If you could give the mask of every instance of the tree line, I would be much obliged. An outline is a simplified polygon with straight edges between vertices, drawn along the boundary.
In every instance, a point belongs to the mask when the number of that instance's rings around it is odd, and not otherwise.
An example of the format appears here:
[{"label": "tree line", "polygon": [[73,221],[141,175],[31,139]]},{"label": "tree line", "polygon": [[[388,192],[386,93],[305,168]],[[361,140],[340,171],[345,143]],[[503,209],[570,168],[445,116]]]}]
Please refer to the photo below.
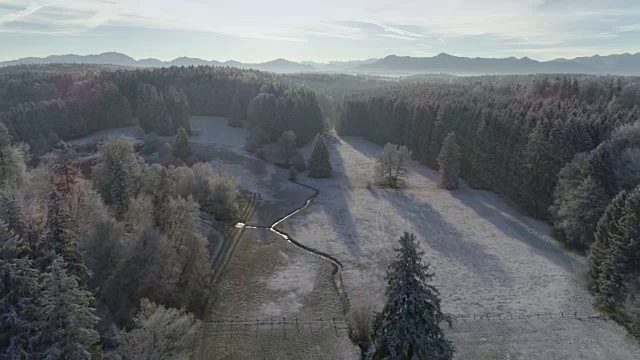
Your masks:
[{"label": "tree line", "polygon": [[151,69],[110,69],[102,71],[89,70],[72,73],[64,71],[39,71],[28,68],[0,74],[0,122],[4,123],[14,140],[28,143],[35,155],[43,154],[60,140],[67,140],[85,136],[98,130],[139,124],[146,132],[153,132],[159,135],[174,135],[180,127],[189,132],[189,115],[227,116],[231,126],[260,125],[267,129],[274,142],[285,130],[294,130],[298,136],[299,145],[310,142],[315,134],[324,130],[324,120],[315,92],[283,81],[274,74],[226,67],[204,67],[178,67]]}]

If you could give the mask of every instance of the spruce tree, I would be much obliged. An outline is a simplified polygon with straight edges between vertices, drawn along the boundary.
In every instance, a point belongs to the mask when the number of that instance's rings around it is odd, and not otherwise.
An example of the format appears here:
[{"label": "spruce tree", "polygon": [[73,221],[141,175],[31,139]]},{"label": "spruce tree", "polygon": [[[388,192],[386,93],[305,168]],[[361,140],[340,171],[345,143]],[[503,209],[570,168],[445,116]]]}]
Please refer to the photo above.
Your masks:
[{"label": "spruce tree", "polygon": [[312,151],[308,163],[309,177],[322,178],[328,177],[331,175],[332,167],[330,161],[328,149],[325,139],[321,135],[317,134],[313,142]]},{"label": "spruce tree", "polygon": [[39,297],[41,282],[40,272],[34,268],[32,261],[26,257],[15,257],[16,253],[21,252],[17,249],[8,249],[9,242],[6,231],[3,236],[0,252],[0,322],[2,326],[0,333],[0,349],[4,349],[0,354],[0,358],[15,359],[24,359],[34,354],[33,341],[37,336],[41,327],[40,320],[38,316],[38,307],[36,302]]},{"label": "spruce tree", "polygon": [[115,210],[116,217],[120,219],[128,210],[129,204],[133,195],[132,190],[132,180],[130,175],[125,167],[123,162],[119,159],[114,159],[111,164],[112,178],[109,191],[112,204]]},{"label": "spruce tree", "polygon": [[454,133],[450,132],[445,139],[442,148],[438,157],[438,164],[442,173],[440,185],[443,188],[450,190],[458,188],[459,184],[458,176],[459,177],[461,162],[461,152],[460,148],[456,142],[456,137]]},{"label": "spruce tree", "polygon": [[26,153],[25,149],[18,146],[12,146],[11,143],[12,138],[9,134],[5,125],[0,122],[0,188],[10,186],[17,186],[23,183],[26,176],[26,165],[25,163]]},{"label": "spruce tree", "polygon": [[606,288],[611,287],[606,284],[609,271],[605,269],[611,264],[612,252],[612,245],[614,238],[621,235],[621,230],[618,223],[624,213],[626,200],[629,195],[627,191],[623,191],[615,197],[606,209],[604,214],[598,223],[595,235],[595,241],[591,248],[589,256],[590,266],[588,273],[589,277],[589,290],[596,296],[596,305],[601,308],[607,310],[611,310],[607,295],[602,291]]},{"label": "spruce tree", "polygon": [[[61,193],[54,187],[51,191],[48,206],[46,248],[52,251],[53,253],[62,257],[70,274],[73,274],[78,280],[82,286],[86,285],[90,277],[90,273],[83,261],[77,243],[77,225],[65,207],[64,200]],[[49,264],[51,259],[41,259],[45,261],[43,264]]]},{"label": "spruce tree", "polygon": [[284,132],[281,136],[278,142],[278,150],[280,157],[281,164],[288,168],[291,164],[296,152],[296,136],[294,132],[289,130]]},{"label": "spruce tree", "polygon": [[400,248],[396,248],[396,258],[389,267],[386,278],[388,284],[385,293],[387,300],[382,312],[376,315],[373,326],[373,339],[376,346],[375,358],[402,359],[452,359],[454,351],[453,345],[446,338],[440,326],[442,322],[451,323],[451,319],[441,311],[439,293],[437,289],[426,283],[433,278],[433,273],[428,272],[429,265],[424,265],[420,257],[424,253],[419,250],[415,235],[405,232],[400,239]]},{"label": "spruce tree", "polygon": [[75,276],[68,274],[65,268],[64,260],[60,257],[56,257],[43,275],[43,286],[41,294],[38,300],[39,317],[42,322],[41,333],[37,341],[37,351],[42,359],[91,359],[93,353],[98,350],[99,336],[96,330],[98,319],[93,312],[92,306],[94,299],[90,292],[80,289]]},{"label": "spruce tree", "polygon": [[189,143],[189,136],[187,132],[184,128],[179,128],[176,136],[176,140],[172,149],[173,156],[174,156],[182,160],[186,160],[187,158],[191,156],[191,149]]},{"label": "spruce tree", "polygon": [[599,283],[600,304],[605,311],[615,311],[629,293],[627,283],[640,275],[640,185],[627,195],[622,211],[616,209],[621,199],[610,209],[622,215],[612,229],[612,233],[609,238],[610,245],[609,254],[600,266]]},{"label": "spruce tree", "polygon": [[242,127],[242,121],[245,117],[246,109],[243,109],[242,105],[240,101],[240,94],[236,91],[231,101],[228,117],[228,125],[231,127]]}]

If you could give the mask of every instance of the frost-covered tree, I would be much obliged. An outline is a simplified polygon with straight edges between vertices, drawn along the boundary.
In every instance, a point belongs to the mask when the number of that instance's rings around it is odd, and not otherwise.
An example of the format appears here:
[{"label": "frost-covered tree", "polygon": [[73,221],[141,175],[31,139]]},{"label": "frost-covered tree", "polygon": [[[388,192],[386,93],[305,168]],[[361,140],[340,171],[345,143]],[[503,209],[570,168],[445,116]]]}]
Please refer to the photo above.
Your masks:
[{"label": "frost-covered tree", "polygon": [[[599,224],[599,230],[596,234],[598,240],[592,260],[591,276],[597,275],[597,285],[593,288],[596,292],[599,305],[605,310],[611,312],[625,312],[624,306],[629,297],[636,298],[640,296],[640,291],[638,279],[640,272],[640,185],[629,193],[618,195],[607,209]],[[638,309],[625,309],[629,311],[638,313]],[[624,200],[624,207],[620,205]]]},{"label": "frost-covered tree", "polygon": [[174,309],[155,304],[146,299],[142,299],[139,313],[135,318],[136,327],[129,331],[121,331],[119,335],[120,343],[118,350],[124,360],[170,360],[187,358],[193,347],[194,342],[201,326],[200,322],[191,314],[181,310]]},{"label": "frost-covered tree", "polygon": [[428,272],[429,265],[423,265],[421,258],[422,253],[419,249],[415,235],[405,232],[400,239],[400,247],[396,249],[396,258],[389,267],[386,278],[388,284],[385,293],[387,300],[382,312],[377,314],[374,319],[372,337],[377,350],[373,358],[382,359],[453,359],[454,346],[446,338],[440,326],[443,322],[451,324],[450,317],[441,311],[439,293],[437,289],[427,283],[433,278],[433,273]]},{"label": "frost-covered tree", "polygon": [[143,167],[143,161],[136,152],[135,147],[140,143],[136,140],[129,137],[120,137],[103,142],[99,145],[98,150],[99,160],[92,170],[92,177],[96,183],[98,189],[108,205],[112,205],[117,216],[122,216],[127,210],[129,202],[132,197],[136,195],[137,185],[140,178]]},{"label": "frost-covered tree", "polygon": [[39,270],[35,269],[30,258],[14,256],[17,249],[10,249],[11,240],[6,232],[2,231],[0,242],[0,321],[2,327],[0,334],[0,359],[28,359],[34,357],[36,352],[34,348],[33,339],[37,338],[41,327],[36,300],[40,297],[41,277]]},{"label": "frost-covered tree", "polygon": [[296,136],[294,132],[289,130],[284,132],[278,141],[278,153],[280,158],[281,164],[288,168],[290,166],[293,159],[296,153]]},{"label": "frost-covered tree", "polygon": [[175,132],[180,128],[185,129],[187,133],[190,133],[190,121],[189,116],[190,112],[190,108],[188,100],[183,90],[170,86],[164,93],[164,98],[168,112],[171,118],[173,125],[173,131]]},{"label": "frost-covered tree", "polygon": [[378,184],[384,186],[389,186],[395,188],[400,187],[407,174],[406,162],[410,159],[411,154],[407,147],[404,146],[387,143],[380,154],[378,154],[376,158],[375,173],[375,179]]},{"label": "frost-covered tree", "polygon": [[11,186],[19,186],[25,180],[26,170],[25,160],[27,155],[27,149],[24,147],[11,145],[11,138],[6,127],[3,123],[0,123],[0,188]]},{"label": "frost-covered tree", "polygon": [[193,166],[194,178],[190,191],[194,198],[200,205],[201,210],[214,215],[216,219],[225,221],[233,219],[238,215],[239,207],[240,190],[236,182],[229,175],[220,172],[216,173],[209,163],[198,163]]},{"label": "frost-covered tree", "polygon": [[49,249],[55,254],[60,256],[64,261],[65,268],[68,269],[69,273],[75,276],[77,281],[83,286],[89,281],[90,274],[81,257],[77,241],[77,224],[71,216],[68,208],[65,207],[64,200],[61,193],[55,188],[53,188],[50,195],[48,206],[46,246]]},{"label": "frost-covered tree", "polygon": [[596,298],[596,303],[600,308],[611,310],[613,305],[607,290],[614,288],[611,283],[612,248],[615,238],[622,235],[621,229],[619,225],[619,220],[623,217],[625,209],[625,203],[629,195],[627,191],[621,191],[607,207],[604,214],[598,223],[595,235],[595,240],[591,248],[589,256],[590,261],[589,276],[589,290],[593,292]]},{"label": "frost-covered tree", "polygon": [[239,92],[236,92],[233,97],[231,101],[228,116],[228,125],[231,127],[242,127],[242,121],[246,115],[246,108],[243,107],[240,101],[240,96]]},{"label": "frost-covered tree", "polygon": [[289,168],[288,177],[289,175],[289,180],[293,182],[297,181],[297,171],[294,166],[292,166]]},{"label": "frost-covered tree", "polygon": [[309,177],[323,178],[331,176],[332,167],[330,161],[328,149],[327,144],[325,140],[322,136],[318,134],[313,141],[312,150],[308,163]]},{"label": "frost-covered tree", "polygon": [[93,354],[98,350],[99,336],[96,330],[98,319],[94,314],[92,307],[94,300],[93,296],[87,291],[83,290],[79,287],[75,276],[69,275],[65,269],[64,260],[60,257],[56,257],[43,275],[43,289],[38,300],[39,316],[41,322],[40,335],[37,339],[39,357],[45,359],[91,359]]},{"label": "frost-covered tree", "polygon": [[450,190],[458,188],[461,158],[461,151],[456,141],[456,137],[454,133],[450,132],[445,139],[438,157],[438,164],[442,173],[440,185],[442,188]]},{"label": "frost-covered tree", "polygon": [[187,132],[184,128],[179,128],[176,136],[176,140],[172,149],[173,156],[174,156],[182,160],[186,160],[187,158],[191,156],[191,149],[189,143],[189,136]]}]

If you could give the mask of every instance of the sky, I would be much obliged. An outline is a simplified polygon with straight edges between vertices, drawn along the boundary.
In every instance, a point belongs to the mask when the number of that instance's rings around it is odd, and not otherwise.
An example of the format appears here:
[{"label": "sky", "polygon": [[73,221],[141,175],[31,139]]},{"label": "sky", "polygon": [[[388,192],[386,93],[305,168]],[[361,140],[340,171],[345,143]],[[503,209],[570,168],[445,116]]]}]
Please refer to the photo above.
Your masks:
[{"label": "sky", "polygon": [[640,52],[640,0],[327,0],[317,1],[295,0],[0,0],[0,61],[32,56],[42,56],[74,53],[83,55],[114,51],[121,52],[138,59],[151,57],[166,61],[182,56],[224,61],[231,59],[244,62],[260,62],[281,58],[297,61],[310,60],[321,62],[378,58],[393,54],[401,56],[432,56],[442,52],[458,56],[491,57],[527,56],[539,60],[631,52]]}]

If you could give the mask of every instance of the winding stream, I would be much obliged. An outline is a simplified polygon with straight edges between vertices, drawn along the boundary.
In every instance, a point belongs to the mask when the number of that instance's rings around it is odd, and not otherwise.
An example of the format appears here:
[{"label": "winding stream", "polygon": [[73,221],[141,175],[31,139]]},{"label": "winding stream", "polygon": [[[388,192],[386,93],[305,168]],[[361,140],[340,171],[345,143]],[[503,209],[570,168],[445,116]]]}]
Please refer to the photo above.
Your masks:
[{"label": "winding stream", "polygon": [[319,194],[319,190],[307,185],[297,182],[294,183],[308,188],[314,191],[314,194],[312,195],[306,200],[304,205],[296,209],[275,222],[269,227],[254,226],[241,223],[236,224],[236,227],[243,227],[246,229],[266,229],[278,235],[291,244],[315,255],[331,263],[334,267],[333,274],[333,282],[342,303],[344,313],[347,314],[349,307],[349,301],[345,292],[342,277],[343,264],[338,259],[333,256],[300,243],[282,230],[277,229],[277,226],[289,218],[308,207],[312,202],[315,197]]}]

